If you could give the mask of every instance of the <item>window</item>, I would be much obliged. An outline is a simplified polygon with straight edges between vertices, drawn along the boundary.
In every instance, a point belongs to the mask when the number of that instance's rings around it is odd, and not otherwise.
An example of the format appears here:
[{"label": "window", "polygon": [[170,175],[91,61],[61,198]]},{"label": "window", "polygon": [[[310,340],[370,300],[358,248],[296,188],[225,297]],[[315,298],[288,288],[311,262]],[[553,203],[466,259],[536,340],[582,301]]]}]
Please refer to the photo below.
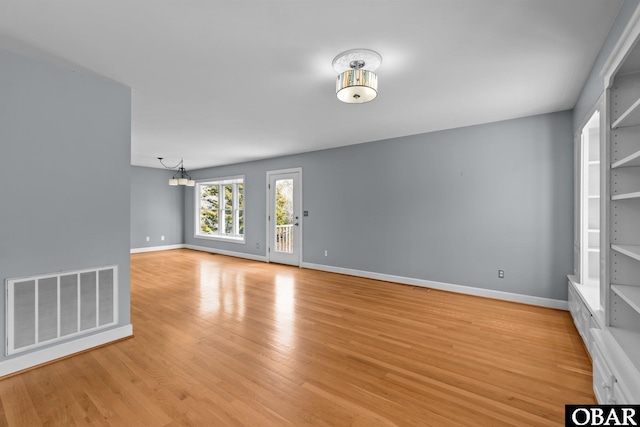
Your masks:
[{"label": "window", "polygon": [[244,176],[226,178],[197,183],[195,189],[196,216],[195,227],[195,236],[201,238],[220,239],[244,242]]}]

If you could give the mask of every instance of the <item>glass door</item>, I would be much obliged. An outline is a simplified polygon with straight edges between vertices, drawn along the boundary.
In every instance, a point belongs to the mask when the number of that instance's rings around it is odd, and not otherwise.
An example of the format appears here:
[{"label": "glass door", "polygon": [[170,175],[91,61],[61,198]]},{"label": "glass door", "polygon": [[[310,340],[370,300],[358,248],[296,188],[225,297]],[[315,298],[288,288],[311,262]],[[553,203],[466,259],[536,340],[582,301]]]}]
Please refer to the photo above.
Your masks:
[{"label": "glass door", "polygon": [[302,239],[300,191],[300,170],[292,171],[274,171],[268,172],[268,182],[269,204],[267,223],[269,247],[268,257],[270,262],[274,262],[299,266],[301,262],[301,245]]}]

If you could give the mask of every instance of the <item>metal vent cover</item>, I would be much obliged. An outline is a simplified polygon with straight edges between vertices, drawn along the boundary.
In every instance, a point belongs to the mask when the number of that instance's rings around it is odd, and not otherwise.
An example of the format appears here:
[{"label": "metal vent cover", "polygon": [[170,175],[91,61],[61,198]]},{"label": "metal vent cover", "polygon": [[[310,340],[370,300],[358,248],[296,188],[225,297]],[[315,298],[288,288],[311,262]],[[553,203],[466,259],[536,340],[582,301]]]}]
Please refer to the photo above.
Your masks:
[{"label": "metal vent cover", "polygon": [[100,329],[115,325],[118,317],[117,296],[117,265],[99,268],[49,274],[6,280],[6,355],[11,355]]}]

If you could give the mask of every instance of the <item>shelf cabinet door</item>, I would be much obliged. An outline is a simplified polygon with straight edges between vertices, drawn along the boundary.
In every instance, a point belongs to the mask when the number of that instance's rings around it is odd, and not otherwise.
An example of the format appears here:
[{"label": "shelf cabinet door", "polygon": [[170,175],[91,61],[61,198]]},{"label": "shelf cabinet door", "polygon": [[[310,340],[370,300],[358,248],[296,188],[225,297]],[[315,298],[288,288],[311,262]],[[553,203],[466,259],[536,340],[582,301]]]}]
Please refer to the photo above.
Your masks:
[{"label": "shelf cabinet door", "polygon": [[612,389],[615,381],[613,374],[607,365],[605,358],[596,346],[592,354],[593,366],[593,390],[599,404],[606,404],[610,403]]}]

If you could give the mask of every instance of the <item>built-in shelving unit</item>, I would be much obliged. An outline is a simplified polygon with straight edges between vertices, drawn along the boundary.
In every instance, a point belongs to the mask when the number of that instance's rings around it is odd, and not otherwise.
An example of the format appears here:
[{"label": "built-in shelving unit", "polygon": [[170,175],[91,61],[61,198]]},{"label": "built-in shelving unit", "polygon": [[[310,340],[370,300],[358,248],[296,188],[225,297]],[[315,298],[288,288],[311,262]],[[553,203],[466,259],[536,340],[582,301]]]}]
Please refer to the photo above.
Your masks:
[{"label": "built-in shelving unit", "polygon": [[603,168],[606,184],[601,200],[605,219],[603,225],[605,230],[602,249],[604,253],[603,291],[606,295],[604,328],[592,331],[595,351],[594,364],[594,390],[601,403],[640,403],[640,46],[636,42],[640,37],[640,9],[635,13],[603,71],[607,93],[605,115],[607,119],[608,138],[603,141],[607,158]]},{"label": "built-in shelving unit", "polygon": [[639,192],[635,192],[618,194],[612,196],[612,200],[616,201],[617,200],[633,199],[637,199],[640,198],[640,190]]},{"label": "built-in shelving unit", "polygon": [[601,237],[600,233],[601,223],[601,186],[600,173],[602,165],[601,158],[601,123],[600,112],[596,110],[585,126],[579,137],[580,175],[578,179],[580,187],[580,235],[578,244],[580,261],[580,270],[577,276],[579,280],[575,285],[578,293],[594,312],[600,308],[599,292],[594,292],[593,288],[598,289],[600,282],[600,273]]},{"label": "built-in shelving unit", "polygon": [[619,253],[623,254],[640,261],[640,245],[620,245],[612,244],[611,249]]},{"label": "built-in shelving unit", "polygon": [[625,167],[629,167],[640,166],[640,151],[637,151],[632,154],[612,164],[611,167],[613,169]]},{"label": "built-in shelving unit", "polygon": [[635,310],[640,313],[640,287],[636,286],[622,285],[611,285],[611,289],[626,302]]},{"label": "built-in shelving unit", "polygon": [[612,129],[616,129],[625,127],[636,126],[640,125],[640,99],[638,99],[626,110],[615,120],[611,126]]},{"label": "built-in shelving unit", "polygon": [[626,329],[613,327],[608,329],[609,331],[616,341],[622,348],[625,354],[635,366],[635,368],[640,370],[640,357],[636,357],[640,354],[640,333],[636,333]]}]

